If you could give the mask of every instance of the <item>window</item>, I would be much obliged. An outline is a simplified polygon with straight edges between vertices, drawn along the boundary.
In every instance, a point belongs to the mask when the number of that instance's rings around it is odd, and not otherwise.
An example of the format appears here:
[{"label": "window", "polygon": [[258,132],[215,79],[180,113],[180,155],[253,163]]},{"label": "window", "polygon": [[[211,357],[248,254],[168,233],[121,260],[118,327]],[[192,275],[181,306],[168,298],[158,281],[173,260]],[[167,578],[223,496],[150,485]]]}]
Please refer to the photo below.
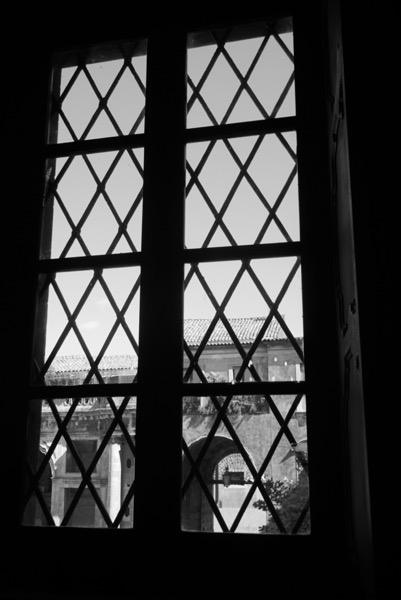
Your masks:
[{"label": "window", "polygon": [[[80,460],[81,460],[85,469],[89,467],[95,455],[97,443],[96,440],[75,440],[73,443]],[[80,471],[79,467],[70,449],[67,449],[66,460],[66,473],[79,473]]]},{"label": "window", "polygon": [[[121,481],[119,510],[112,516],[106,498],[90,489],[91,469],[80,469],[81,489],[77,488],[83,502],[90,493],[108,531],[99,531],[95,528],[53,527],[27,527],[17,539],[36,540],[29,547],[59,548],[60,555],[64,555],[63,549],[74,537],[87,543],[96,543],[100,554],[108,553],[111,571],[129,573],[125,568],[130,560],[135,566],[135,574],[144,590],[146,580],[154,571],[143,567],[153,555],[157,554],[159,589],[164,575],[172,570],[171,546],[176,543],[175,561],[179,566],[174,573],[188,584],[200,564],[218,564],[222,573],[226,572],[231,562],[228,557],[241,556],[245,572],[251,572],[257,556],[265,556],[271,573],[285,562],[289,546],[302,564],[304,556],[310,558],[312,550],[327,548],[327,528],[334,536],[342,536],[343,511],[340,502],[326,495],[331,481],[330,473],[323,469],[318,449],[327,446],[324,442],[328,427],[335,429],[338,415],[333,414],[335,397],[330,358],[326,366],[320,355],[322,346],[316,342],[316,323],[328,322],[323,318],[328,305],[324,300],[327,283],[325,235],[323,208],[324,187],[318,166],[325,162],[318,151],[322,122],[313,86],[318,70],[314,70],[313,54],[307,54],[304,37],[314,32],[311,25],[297,14],[294,21],[296,96],[297,113],[295,123],[291,123],[292,116],[283,117],[291,131],[295,130],[300,196],[300,240],[277,246],[272,241],[277,256],[265,256],[251,243],[218,245],[203,248],[195,246],[185,248],[184,205],[190,198],[185,193],[184,147],[208,144],[211,134],[216,140],[216,146],[224,149],[226,140],[249,136],[255,121],[205,125],[185,128],[185,60],[187,37],[176,30],[167,32],[160,28],[148,32],[145,119],[146,123],[143,132],[131,133],[120,124],[124,134],[47,144],[44,157],[31,155],[35,165],[43,158],[47,161],[48,186],[51,190],[53,176],[59,176],[65,166],[61,158],[72,157],[82,164],[82,157],[116,152],[131,147],[138,163],[129,158],[138,173],[137,164],[143,169],[143,181],[142,218],[143,225],[140,240],[135,238],[135,251],[108,251],[113,242],[129,243],[124,233],[123,219],[116,220],[105,199],[103,191],[108,194],[104,171],[94,170],[97,180],[87,165],[95,189],[94,194],[105,185],[101,196],[116,223],[116,235],[100,254],[88,243],[89,254],[79,251],[80,239],[85,240],[85,228],[90,223],[73,220],[73,240],[66,255],[44,256],[37,264],[36,257],[30,264],[41,292],[37,303],[35,363],[31,379],[23,394],[28,396],[31,410],[29,425],[31,447],[37,450],[40,434],[38,423],[42,422],[44,401],[48,401],[53,421],[57,423],[59,434],[71,452],[76,438],[72,415],[89,416],[89,406],[103,413],[104,438],[97,451],[99,461],[109,443],[120,443],[113,438],[114,433],[127,448],[131,464],[135,469],[129,490],[122,494]],[[211,399],[216,413],[230,418],[230,413],[219,409],[220,398],[230,406],[234,398],[227,400],[229,393],[239,397],[240,415],[245,421],[247,416],[240,398],[256,395],[266,404],[266,395],[274,397],[274,390],[285,396],[292,396],[296,385],[307,401],[308,443],[310,453],[312,527],[310,535],[300,536],[229,534],[224,532],[223,522],[219,523],[222,533],[183,527],[181,510],[182,468],[182,410],[183,398]],[[300,256],[304,289],[303,296],[304,330],[301,336],[305,338],[305,380],[272,381],[259,375],[259,380],[238,382],[236,390],[228,390],[229,382],[203,380],[204,365],[196,362],[191,347],[184,349],[182,331],[184,320],[193,317],[187,314],[189,282],[184,293],[185,279],[193,265],[199,265],[199,272],[209,284],[207,267],[224,263],[229,267],[248,259],[249,263]],[[95,290],[101,286],[114,319],[109,328],[127,338],[138,358],[138,363],[127,367],[125,373],[131,373],[131,380],[108,380],[118,372],[108,362],[109,354],[79,352],[86,362],[85,369],[69,371],[57,368],[45,372],[44,367],[50,356],[46,354],[45,335],[47,325],[43,306],[51,306],[51,297],[58,301],[65,321],[58,333],[65,334],[63,344],[70,333],[83,333],[84,341],[94,323],[82,331],[82,324],[94,319],[79,322],[78,316],[86,307],[85,291]],[[219,455],[220,438],[210,435],[209,449],[213,449],[218,462],[240,454],[256,486],[261,495],[262,475],[249,457],[246,444],[231,437],[232,444]],[[187,444],[188,451],[185,455],[192,473],[187,489],[197,480],[207,501],[207,520],[211,517],[218,519],[207,490],[210,483],[194,446]],[[129,277],[122,277],[124,283],[138,282],[136,293],[131,286],[122,299],[115,300],[116,291],[110,274],[117,268],[129,273]],[[40,476],[36,463],[31,461],[31,471],[27,475],[27,491],[40,503],[38,491]],[[114,530],[121,527],[135,497],[133,528],[125,532]],[[86,591],[96,580],[94,558],[88,556]],[[277,127],[275,132],[263,131],[264,137],[277,136],[283,123],[280,118],[267,120],[265,127]],[[123,324],[130,317],[137,320],[138,336],[131,339]],[[80,294],[70,300],[71,281],[80,274],[82,285]],[[196,371],[200,381],[183,380],[183,364],[186,360],[191,371]],[[222,323],[232,339],[237,336],[232,321],[236,316],[227,314],[227,320]],[[327,332],[326,360],[334,354],[330,326]],[[223,234],[224,214],[221,220],[214,218],[214,228]],[[227,586],[234,590],[233,581],[219,581],[217,585],[220,592]],[[238,362],[230,359],[231,365],[244,364],[242,351],[237,344],[234,349],[243,359]],[[129,405],[135,418],[135,430],[127,418]],[[325,458],[325,464],[336,464],[335,452],[326,448],[335,463]],[[189,162],[192,168],[202,159],[193,154]],[[74,399],[61,410],[51,410],[64,403],[65,398]],[[78,403],[85,398],[96,398],[96,404]],[[207,597],[207,582],[201,580],[202,593]],[[221,308],[222,298],[209,286]],[[95,243],[102,244],[109,232],[105,232]],[[134,583],[131,577],[129,583],[117,583],[126,589]],[[190,415],[202,423],[204,415]],[[105,574],[104,580],[109,585],[113,578]],[[323,228],[316,233],[316,218]],[[55,559],[49,555],[48,566],[54,565]],[[206,346],[200,349],[198,359],[207,350]],[[137,313],[129,312],[137,301]],[[40,506],[46,517],[52,512]],[[167,197],[176,197],[176,202],[166,202]],[[128,466],[129,462],[120,458],[120,464]],[[31,283],[28,276],[25,282],[28,290]],[[209,359],[211,353],[205,353],[201,359]],[[340,544],[333,544],[331,538],[330,545],[337,550]],[[82,176],[78,170],[71,180]],[[152,206],[146,203],[146,198],[152,198]],[[110,539],[114,552],[108,552]],[[342,555],[333,550],[332,558]],[[70,67],[74,66],[76,58],[71,58]],[[314,290],[312,295],[305,294],[307,289]],[[280,319],[281,313],[277,309],[275,317]],[[81,585],[84,580],[83,573],[79,578]],[[206,186],[199,174],[199,183]],[[296,346],[302,349],[295,335]],[[41,250],[45,248],[46,232]],[[52,170],[51,161],[58,166]],[[50,451],[53,457],[56,444]],[[108,543],[99,542],[107,537]],[[222,31],[220,26],[212,31]],[[237,584],[244,591],[244,584]]]},{"label": "window", "polygon": [[[288,18],[187,35],[187,91],[180,100],[186,103],[186,124],[182,118],[180,157],[186,153],[185,198],[166,195],[165,202],[181,215],[182,258],[171,257],[166,266],[184,270],[184,327],[184,383],[197,380],[198,403],[184,396],[181,528],[191,531],[243,531],[242,522],[251,522],[261,495],[268,515],[281,533],[296,534],[309,511],[308,498],[291,522],[284,522],[264,483],[269,473],[277,480],[295,478],[295,466],[282,459],[307,433],[305,418],[301,427],[294,415],[304,392],[301,383],[292,384],[285,368],[280,377],[289,387],[279,392],[263,383],[277,380],[271,373],[269,342],[281,344],[289,354],[303,362],[303,350],[298,340],[303,338],[296,127],[292,20]],[[110,373],[126,358],[132,369],[128,385],[143,379],[139,311],[143,322],[148,307],[139,293],[147,270],[154,280],[163,261],[162,251],[172,238],[160,240],[153,205],[149,171],[161,161],[146,144],[147,122],[158,122],[152,110],[153,95],[146,88],[147,53],[146,39],[63,52],[53,59],[38,293],[38,311],[32,384],[48,387],[46,408],[42,412],[41,437],[46,436],[48,463],[67,446],[66,472],[82,475],[74,500],[60,522],[67,526],[84,493],[91,493],[105,521],[100,526],[121,527],[134,488],[123,486],[127,473],[121,456],[111,460],[107,476],[107,497],[117,486],[120,505],[110,514],[92,480],[116,445],[127,444],[135,457],[136,395],[104,395],[102,409],[97,401],[88,408],[88,398],[74,398],[65,412],[56,396],[74,393],[74,386],[100,385],[117,390],[125,381]],[[209,488],[219,463],[236,451],[250,471],[252,483],[228,526]],[[37,469],[32,465],[31,499],[39,503],[37,483],[47,459]],[[229,386],[216,396],[212,385],[226,382],[234,356],[239,362]],[[89,436],[98,431],[98,441],[74,440],[73,431]],[[198,407],[198,426],[189,417],[188,408]],[[247,428],[242,428],[236,420],[240,414],[248,414]],[[56,505],[45,515],[50,525],[55,523]],[[147,262],[149,247],[159,250],[154,260]],[[165,155],[163,169],[175,168]],[[256,518],[253,533],[262,531]],[[246,389],[238,383],[259,384]],[[174,176],[182,181],[184,168]],[[152,367],[157,374],[158,362],[154,359]]]},{"label": "window", "polygon": [[[51,507],[41,504],[45,512],[41,521],[51,525],[104,527],[133,525],[125,518],[132,513],[133,469],[126,466],[135,456],[135,425],[136,399],[130,396],[77,397],[74,388],[91,384],[103,384],[107,389],[136,380],[138,352],[138,324],[140,275],[141,225],[143,186],[143,141],[146,70],[146,39],[132,42],[113,44],[55,55],[53,61],[49,115],[46,173],[38,285],[38,303],[32,377],[32,385],[61,388],[61,395],[50,391],[41,413],[40,436],[48,446],[47,461],[56,464],[66,451],[66,474],[79,475],[79,485],[71,488],[69,479],[64,479],[60,468],[55,470]],[[30,524],[32,511],[38,512],[41,501],[30,493],[23,521]],[[65,489],[64,511],[59,499]],[[64,400],[68,390],[75,397]],[[95,439],[76,439],[77,435],[87,438],[95,435]]]},{"label": "window", "polygon": [[[72,514],[72,516],[69,522],[69,526],[78,527],[86,527],[95,525],[95,501],[89,490],[84,490],[78,504]],[[65,513],[69,510],[76,491],[74,488],[65,488],[65,497],[64,501],[65,507]]]}]

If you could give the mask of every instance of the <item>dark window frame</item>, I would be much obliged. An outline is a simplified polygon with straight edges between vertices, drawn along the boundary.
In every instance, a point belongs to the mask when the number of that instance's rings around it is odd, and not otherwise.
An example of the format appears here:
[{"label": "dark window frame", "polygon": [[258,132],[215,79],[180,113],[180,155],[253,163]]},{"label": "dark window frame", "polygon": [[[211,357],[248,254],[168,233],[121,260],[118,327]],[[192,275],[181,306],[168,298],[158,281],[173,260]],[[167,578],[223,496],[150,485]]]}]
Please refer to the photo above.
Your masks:
[{"label": "dark window frame", "polygon": [[[313,492],[317,506],[321,507],[321,514],[316,515],[321,532],[314,541],[296,538],[290,540],[281,538],[267,539],[262,536],[214,536],[212,541],[201,534],[177,534],[177,523],[166,522],[160,514],[148,529],[144,523],[143,531],[131,532],[130,537],[124,532],[123,548],[140,548],[134,555],[150,558],[155,548],[159,548],[160,554],[168,557],[172,543],[178,540],[183,550],[180,559],[186,554],[192,558],[181,562],[175,557],[174,562],[180,565],[178,575],[183,574],[184,582],[190,582],[191,563],[200,564],[204,556],[224,558],[219,562],[220,573],[225,571],[222,566],[231,564],[226,555],[267,556],[268,570],[279,569],[288,551],[288,543],[301,558],[318,558],[320,550],[324,549],[325,560],[320,561],[331,575],[339,566],[339,571],[346,570],[347,559],[338,559],[338,549],[347,548],[346,541],[345,509],[343,503],[344,483],[340,483],[335,502],[330,498],[324,506],[327,486],[331,484],[331,478],[320,469],[322,461],[317,457],[315,465],[311,464],[311,469],[322,476],[320,480],[321,489],[316,488]],[[331,273],[327,262],[331,255],[330,242],[325,238],[330,229],[326,212],[320,206],[321,196],[327,193],[329,184],[327,172],[326,155],[316,155],[316,148],[326,148],[325,132],[326,120],[324,112],[322,92],[322,65],[319,60],[318,77],[312,68],[299,71],[298,89],[308,89],[312,100],[308,106],[304,103],[301,109],[303,134],[300,139],[299,160],[304,160],[309,164],[304,173],[322,173],[318,182],[307,178],[299,184],[312,191],[308,199],[314,206],[322,220],[321,231],[316,234],[311,223],[304,221],[303,228],[318,245],[321,252],[315,264],[314,243],[307,244],[306,254],[314,268],[303,270],[307,285],[313,286],[316,269],[324,275],[320,284],[322,293],[332,289]],[[52,546],[52,537],[57,530],[30,528],[20,529],[17,524],[18,516],[12,503],[7,505],[9,512],[13,517],[7,527],[15,534],[13,544],[30,549],[30,560],[29,571],[34,573],[37,565],[33,553],[38,544],[45,542],[48,548]],[[340,427],[336,428],[331,420],[339,411],[335,409],[336,389],[328,392],[330,408],[314,405],[308,406],[311,436],[309,440],[312,450],[324,443],[326,434],[319,425],[320,421],[330,423],[336,437],[340,436]],[[307,15],[297,15],[296,22],[303,34],[297,41],[298,60],[304,63],[309,59],[314,66],[316,58],[307,41],[307,35],[320,30],[318,16],[306,11]],[[24,340],[28,342],[32,331],[34,290],[36,261],[30,254],[26,264],[27,277],[25,284],[29,291],[20,306],[25,306],[27,327]],[[315,372],[309,374],[312,388],[308,390],[308,397],[318,398],[326,378],[320,371],[324,365],[319,354],[319,344],[313,341],[308,349],[309,363]],[[33,114],[41,114],[43,118],[30,128],[31,136],[27,146],[33,150],[41,146],[46,100],[39,94],[30,108]],[[332,310],[331,298],[326,300],[320,296],[312,301],[314,317],[328,323],[328,338],[335,343],[335,323],[328,317]],[[79,542],[104,543],[98,533],[105,532],[61,530],[59,534],[62,546],[75,539]],[[29,171],[32,175],[28,188],[31,197],[40,197],[42,182],[40,177],[42,157],[39,151],[33,158]],[[24,436],[25,427],[20,427],[15,440],[16,450],[12,464],[16,465],[13,481],[18,490],[18,478],[23,460]],[[28,375],[30,361],[29,352],[25,348],[22,357],[24,383],[21,387],[24,399],[29,396]],[[27,235],[26,242],[31,249],[37,247],[37,226],[30,229],[24,224]],[[28,418],[27,402],[19,403],[14,413],[24,426]],[[38,209],[41,202],[33,202],[28,211],[34,224],[38,224]],[[46,89],[46,63],[48,58],[47,49],[43,53],[44,70],[40,72],[39,81]],[[179,496],[177,472],[169,486],[175,498]],[[181,409],[181,404],[178,400],[185,389],[180,382],[179,393],[173,394],[173,405]],[[149,454],[149,466],[156,465],[161,453],[155,450]],[[150,574],[155,572],[151,569],[141,574],[143,589],[147,589]],[[168,458],[180,456],[180,445],[175,444],[168,452]],[[107,543],[114,544],[119,532],[106,531]],[[334,472],[341,472],[341,461],[333,450]],[[145,385],[138,384],[138,389],[144,397],[151,395],[152,390]],[[327,522],[332,526],[335,538],[328,545]],[[154,482],[155,473],[148,474],[142,473],[142,481]],[[132,582],[125,584],[121,582],[117,586],[119,590],[132,589]],[[316,325],[306,319],[305,338],[309,327],[312,332]],[[169,573],[169,567],[160,565],[160,575]],[[112,588],[116,581],[112,576],[104,586]],[[338,509],[337,520],[333,522],[332,510],[335,505]],[[177,508],[177,501],[173,499],[171,506],[167,506],[166,511]],[[336,362],[335,351],[328,349],[334,366]],[[94,561],[89,561],[88,572],[94,572]],[[144,410],[140,418],[144,424],[148,418]],[[87,584],[89,590],[96,583],[89,578]],[[181,272],[172,274],[177,283],[181,276]],[[337,370],[333,367],[334,382],[338,377]],[[159,506],[156,500],[150,502],[154,508]],[[174,352],[181,352],[182,348],[173,348]],[[161,489],[167,479],[161,479]],[[148,351],[151,352],[151,336]],[[155,132],[149,137],[157,138]],[[50,558],[47,565],[54,564]],[[175,433],[180,433],[178,424]],[[178,369],[181,380],[182,369]],[[171,327],[177,326],[178,319]],[[143,325],[147,334],[149,329]]]}]

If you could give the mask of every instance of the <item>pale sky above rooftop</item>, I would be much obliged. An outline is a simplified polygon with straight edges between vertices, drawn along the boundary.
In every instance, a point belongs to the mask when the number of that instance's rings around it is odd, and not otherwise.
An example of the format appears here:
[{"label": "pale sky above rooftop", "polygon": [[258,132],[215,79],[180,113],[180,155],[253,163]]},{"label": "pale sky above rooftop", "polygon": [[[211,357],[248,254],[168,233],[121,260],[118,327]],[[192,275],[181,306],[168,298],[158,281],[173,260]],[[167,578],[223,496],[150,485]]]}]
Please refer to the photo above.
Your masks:
[{"label": "pale sky above rooftop", "polygon": [[[277,136],[267,135],[247,170],[252,182],[243,177],[223,218],[224,222],[237,244],[253,244],[269,213],[252,187],[254,181],[270,206],[274,204],[294,165],[293,160]],[[215,220],[202,195],[203,190],[219,212],[240,172],[238,164],[223,142],[218,142],[199,176],[202,192],[196,185],[189,187],[186,209],[186,247],[200,247]],[[73,223],[77,224],[97,189],[97,183],[104,178],[117,153],[109,152],[74,159],[59,182],[58,191]],[[253,91],[269,113],[292,71],[291,63],[275,40],[270,39],[262,58],[249,80]],[[107,181],[105,190],[120,218],[124,219],[141,190],[142,180],[143,150],[137,149],[130,155],[126,152]],[[117,318],[104,289],[98,281],[77,318],[77,325],[91,352],[97,354]],[[82,238],[91,255],[106,252],[119,228],[104,197],[101,193],[93,210],[82,229]],[[238,85],[238,79],[224,58],[220,56],[202,93],[218,121],[222,118]],[[143,106],[143,95],[133,76],[124,77],[107,103],[123,134],[127,134]],[[68,94],[63,107],[78,137],[82,134],[99,102],[82,73]],[[227,306],[227,317],[260,316],[268,315],[268,307],[249,275],[245,273]],[[253,260],[251,265],[273,302],[294,262],[294,258]],[[235,262],[202,264],[200,268],[218,302],[222,301],[241,264]],[[104,280],[118,306],[122,308],[139,274],[139,268],[104,270]],[[302,336],[301,282],[299,270],[279,309],[295,336]],[[193,276],[185,294],[185,316],[202,318],[214,316],[214,308],[198,280]],[[72,313],[91,278],[91,272],[57,274],[57,282]],[[295,177],[277,213],[292,240],[299,240],[297,181]],[[67,321],[64,311],[52,290],[49,301],[46,355],[52,350]],[[91,64],[87,67],[101,94],[106,95],[123,61],[108,61]],[[59,205],[55,202],[53,229],[52,257],[60,256],[71,234],[71,226]],[[227,44],[227,50],[242,73],[246,73],[261,42],[257,39]],[[188,72],[194,83],[198,82],[215,49],[211,46],[188,50]],[[228,122],[258,119],[262,116],[244,90]],[[131,344],[122,328],[118,326],[117,333],[105,354],[125,354],[133,352]],[[241,163],[246,162],[257,138],[230,140],[231,147]],[[115,136],[115,130],[107,116],[103,113],[87,138]],[[138,292],[126,312],[126,320],[137,341],[140,303]],[[128,232],[136,249],[141,250],[141,212],[140,207],[129,222]],[[188,115],[188,127],[211,125],[210,121],[199,103],[195,103]],[[208,143],[190,144],[186,150],[189,169],[196,169]],[[70,332],[58,354],[83,354],[74,332]],[[286,240],[273,222],[262,238],[263,242],[281,242]],[[293,87],[278,116],[294,115],[295,97]],[[144,56],[133,59],[133,65],[142,81],[146,82],[146,60]],[[222,229],[218,228],[209,245],[220,246],[230,243]],[[58,142],[71,141],[71,136],[64,124],[59,121]],[[75,69],[69,68],[62,71],[61,90],[65,89]],[[294,132],[283,135],[289,146],[296,153],[296,137]],[[66,256],[84,255],[81,246],[75,241]],[[126,252],[132,250],[122,237],[113,252]],[[65,166],[65,159],[57,159],[56,176]],[[292,36],[287,34],[281,37],[291,49]]]}]

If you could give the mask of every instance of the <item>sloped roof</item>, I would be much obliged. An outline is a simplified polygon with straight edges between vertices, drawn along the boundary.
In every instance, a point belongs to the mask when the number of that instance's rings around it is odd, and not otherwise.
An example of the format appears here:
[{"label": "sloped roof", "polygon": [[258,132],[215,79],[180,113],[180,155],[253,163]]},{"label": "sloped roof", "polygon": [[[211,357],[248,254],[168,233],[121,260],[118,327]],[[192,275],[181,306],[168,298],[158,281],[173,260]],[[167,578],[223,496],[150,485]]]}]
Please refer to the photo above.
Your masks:
[{"label": "sloped roof", "polygon": [[[240,343],[245,344],[249,344],[253,342],[266,320],[266,317],[246,317],[242,318],[232,318],[228,319],[233,330]],[[210,324],[211,319],[186,319],[184,322],[184,338],[189,346],[199,346]],[[233,341],[222,321],[219,319],[208,341],[207,345],[217,346],[218,345],[232,345]],[[278,322],[273,318],[262,338],[263,341],[272,341],[286,338]]]},{"label": "sloped roof", "polygon": [[[266,317],[229,318],[231,326],[240,343],[245,344],[252,344],[265,321]],[[85,355],[70,355],[68,356],[56,356],[49,369],[48,373],[89,372],[90,366]],[[103,371],[137,370],[137,355],[104,355],[99,364],[99,370]],[[211,321],[210,319],[193,319],[184,319],[184,339],[190,347],[197,347],[201,342]],[[226,346],[234,344],[231,337],[220,319],[219,319],[208,341],[206,346]],[[277,320],[273,318],[263,336],[261,341],[273,341],[286,338]]]},{"label": "sloped roof", "polygon": [[[55,357],[49,369],[49,373],[76,372],[87,372],[91,369],[89,363],[85,355],[61,355]],[[101,360],[98,368],[102,371],[129,370],[135,370],[137,367],[137,357],[134,355],[105,355]]]}]

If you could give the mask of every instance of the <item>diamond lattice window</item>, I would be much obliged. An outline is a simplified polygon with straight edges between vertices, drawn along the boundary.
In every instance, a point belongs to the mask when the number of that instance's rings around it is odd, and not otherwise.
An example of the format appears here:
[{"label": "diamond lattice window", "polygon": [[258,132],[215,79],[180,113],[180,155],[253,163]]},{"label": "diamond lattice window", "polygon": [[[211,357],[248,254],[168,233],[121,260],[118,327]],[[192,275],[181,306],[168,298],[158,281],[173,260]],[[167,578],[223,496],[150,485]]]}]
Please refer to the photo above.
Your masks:
[{"label": "diamond lattice window", "polygon": [[[310,532],[306,442],[301,456],[298,442],[306,437],[306,419],[303,388],[297,375],[304,365],[296,134],[293,42],[290,28],[261,24],[251,27],[199,33],[189,37],[188,60],[188,128],[185,242],[195,260],[187,260],[185,279],[184,381],[196,383],[193,395],[183,398],[183,440],[182,527],[186,530],[280,533]],[[286,384],[282,394],[275,391],[275,384]],[[221,473],[221,464],[226,466],[226,478]],[[242,466],[232,464],[234,455]]]},{"label": "diamond lattice window", "polygon": [[[144,501],[134,503],[141,481],[156,484],[144,463],[154,454],[153,441],[136,429],[137,411],[151,433],[161,410],[179,443],[182,431],[180,530],[261,533],[309,533],[310,527],[302,297],[302,254],[299,211],[294,55],[291,20],[285,19],[242,27],[192,33],[188,36],[186,86],[175,93],[186,108],[186,127],[166,143],[164,132],[170,117],[162,95],[173,83],[154,85],[157,77],[149,66],[155,59],[144,40],[112,44],[55,55],[52,76],[37,294],[36,326],[31,378],[31,426],[29,435],[24,523],[55,526],[130,528],[143,519]],[[182,205],[171,189],[172,172],[182,179]],[[178,146],[186,161],[174,155]],[[171,332],[166,340],[157,332]],[[181,402],[179,417],[173,410]]]},{"label": "diamond lattice window", "polygon": [[[42,453],[38,462],[29,457],[27,469],[28,482],[25,500],[24,523],[89,527],[133,527],[133,516],[136,396],[111,389],[117,385],[135,382],[137,378],[140,276],[141,270],[138,258],[141,248],[143,185],[143,141],[146,87],[146,42],[142,40],[134,43],[122,43],[56,55],[52,71],[42,235],[41,239],[35,343],[31,383],[42,391],[32,403],[32,411],[40,416],[40,441]],[[103,385],[105,393],[91,395],[88,386]],[[44,492],[43,481],[47,473],[50,483]],[[32,431],[30,439],[34,442],[39,433]]]}]

